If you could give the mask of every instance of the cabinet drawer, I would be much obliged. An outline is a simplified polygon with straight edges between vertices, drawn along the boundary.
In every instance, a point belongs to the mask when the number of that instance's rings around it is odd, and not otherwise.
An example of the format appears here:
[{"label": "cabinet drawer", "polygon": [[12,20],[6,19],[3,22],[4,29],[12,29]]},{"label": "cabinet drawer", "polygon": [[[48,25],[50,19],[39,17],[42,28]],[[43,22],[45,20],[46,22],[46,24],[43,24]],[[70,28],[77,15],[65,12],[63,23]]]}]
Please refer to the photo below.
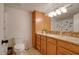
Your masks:
[{"label": "cabinet drawer", "polygon": [[45,36],[41,36],[41,40],[45,40],[46,42],[46,37]]},{"label": "cabinet drawer", "polygon": [[56,45],[56,40],[52,38],[47,38],[47,42],[51,42],[49,43],[54,44]]},{"label": "cabinet drawer", "polygon": [[40,42],[40,39],[38,37],[36,41]]},{"label": "cabinet drawer", "polygon": [[57,47],[57,54],[60,55],[76,55],[76,54],[72,52],[61,47]]},{"label": "cabinet drawer", "polygon": [[68,42],[63,41],[59,41],[57,42],[58,46],[60,46],[64,48],[68,49],[68,50],[73,52],[79,54],[79,46]]},{"label": "cabinet drawer", "polygon": [[46,45],[46,37],[41,37],[41,46]]},{"label": "cabinet drawer", "polygon": [[40,45],[40,41],[41,43],[40,39],[40,35],[37,35],[36,38],[36,45]]},{"label": "cabinet drawer", "polygon": [[40,35],[38,34],[36,34],[39,39],[40,37]]},{"label": "cabinet drawer", "polygon": [[40,45],[36,45],[37,48],[40,52]]},{"label": "cabinet drawer", "polygon": [[36,43],[36,44],[40,45],[41,44],[38,40]]},{"label": "cabinet drawer", "polygon": [[46,42],[42,40],[41,43],[41,45],[46,45]]},{"label": "cabinet drawer", "polygon": [[36,41],[40,41],[40,35],[37,35],[36,37]]}]

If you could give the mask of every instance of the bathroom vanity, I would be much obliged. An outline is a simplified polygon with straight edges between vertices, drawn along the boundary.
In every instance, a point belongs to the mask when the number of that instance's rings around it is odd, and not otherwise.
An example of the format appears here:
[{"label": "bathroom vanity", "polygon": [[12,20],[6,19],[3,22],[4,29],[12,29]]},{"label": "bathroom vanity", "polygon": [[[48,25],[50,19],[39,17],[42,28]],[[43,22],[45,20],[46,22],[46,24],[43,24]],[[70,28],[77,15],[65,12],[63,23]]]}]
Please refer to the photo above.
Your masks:
[{"label": "bathroom vanity", "polygon": [[[46,55],[79,55],[79,32],[72,32],[73,28],[72,30],[73,26],[72,23],[73,23],[71,19],[70,21],[70,18],[66,20],[56,20],[56,18],[54,22],[54,20],[51,21],[49,17],[44,14],[40,12],[34,11],[32,14],[32,20],[33,18],[32,23],[32,44],[34,48],[38,50],[41,54]],[[60,26],[60,29],[59,26],[60,25],[62,25],[63,23],[63,26]]]},{"label": "bathroom vanity", "polygon": [[[47,34],[37,33],[36,36],[36,45],[37,51],[38,49],[41,53],[47,55],[45,54],[50,55],[75,55],[79,54],[79,38],[70,37],[68,36],[63,36],[59,35]],[[39,45],[38,46],[38,44],[39,44]]]}]

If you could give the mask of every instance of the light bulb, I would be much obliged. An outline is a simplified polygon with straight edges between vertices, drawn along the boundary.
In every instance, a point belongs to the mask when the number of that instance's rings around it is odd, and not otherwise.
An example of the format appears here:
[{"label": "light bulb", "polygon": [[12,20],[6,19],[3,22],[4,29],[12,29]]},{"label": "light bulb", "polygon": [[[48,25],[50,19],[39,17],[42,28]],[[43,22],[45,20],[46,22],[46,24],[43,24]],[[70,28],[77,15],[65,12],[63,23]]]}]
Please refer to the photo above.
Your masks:
[{"label": "light bulb", "polygon": [[48,13],[49,18],[50,17],[53,17],[52,13]]},{"label": "light bulb", "polygon": [[61,13],[60,9],[57,9],[56,12],[59,16]]},{"label": "light bulb", "polygon": [[53,11],[51,12],[53,16],[57,16],[56,12]]},{"label": "light bulb", "polygon": [[67,13],[67,9],[64,7],[62,7],[61,10],[62,11],[60,12]]},{"label": "light bulb", "polygon": [[49,15],[47,16],[52,17],[57,16],[56,12],[53,11],[47,14]]},{"label": "light bulb", "polygon": [[53,11],[49,13],[48,16],[52,17],[57,16],[56,12]]}]

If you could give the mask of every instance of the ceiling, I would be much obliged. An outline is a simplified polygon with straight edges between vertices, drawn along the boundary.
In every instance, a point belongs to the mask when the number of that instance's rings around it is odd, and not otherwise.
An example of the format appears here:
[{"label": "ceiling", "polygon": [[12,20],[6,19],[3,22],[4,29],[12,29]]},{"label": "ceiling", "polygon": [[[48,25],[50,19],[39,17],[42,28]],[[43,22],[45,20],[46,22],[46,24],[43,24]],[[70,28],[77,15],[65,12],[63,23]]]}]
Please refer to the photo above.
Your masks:
[{"label": "ceiling", "polygon": [[[5,6],[19,9],[27,11],[32,12],[35,10],[42,12],[47,13],[51,11],[55,10],[60,7],[62,7],[70,3],[6,3]],[[55,18],[57,18],[60,19],[58,18],[63,19],[64,18],[74,16],[72,15],[79,12],[79,4],[77,3],[74,4],[71,4],[72,6],[68,8],[68,13],[64,14],[54,17]]]},{"label": "ceiling", "polygon": [[9,7],[17,8],[20,9],[32,12],[32,11],[37,10],[41,12],[46,12],[44,13],[50,12],[50,11],[62,6],[66,5],[66,3],[60,3],[62,4],[58,3],[6,3],[5,5]]}]

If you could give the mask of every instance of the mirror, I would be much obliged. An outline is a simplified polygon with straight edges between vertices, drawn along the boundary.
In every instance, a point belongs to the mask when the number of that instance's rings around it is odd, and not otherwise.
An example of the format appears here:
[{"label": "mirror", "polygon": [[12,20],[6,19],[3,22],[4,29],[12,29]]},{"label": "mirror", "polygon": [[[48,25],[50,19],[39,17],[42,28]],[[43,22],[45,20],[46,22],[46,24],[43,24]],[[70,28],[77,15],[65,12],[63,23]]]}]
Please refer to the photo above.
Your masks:
[{"label": "mirror", "polygon": [[50,21],[51,21],[51,31],[57,31],[70,32],[79,32],[79,4],[71,4],[71,6],[67,8],[67,13],[63,13],[60,15],[59,15],[52,17]]}]

